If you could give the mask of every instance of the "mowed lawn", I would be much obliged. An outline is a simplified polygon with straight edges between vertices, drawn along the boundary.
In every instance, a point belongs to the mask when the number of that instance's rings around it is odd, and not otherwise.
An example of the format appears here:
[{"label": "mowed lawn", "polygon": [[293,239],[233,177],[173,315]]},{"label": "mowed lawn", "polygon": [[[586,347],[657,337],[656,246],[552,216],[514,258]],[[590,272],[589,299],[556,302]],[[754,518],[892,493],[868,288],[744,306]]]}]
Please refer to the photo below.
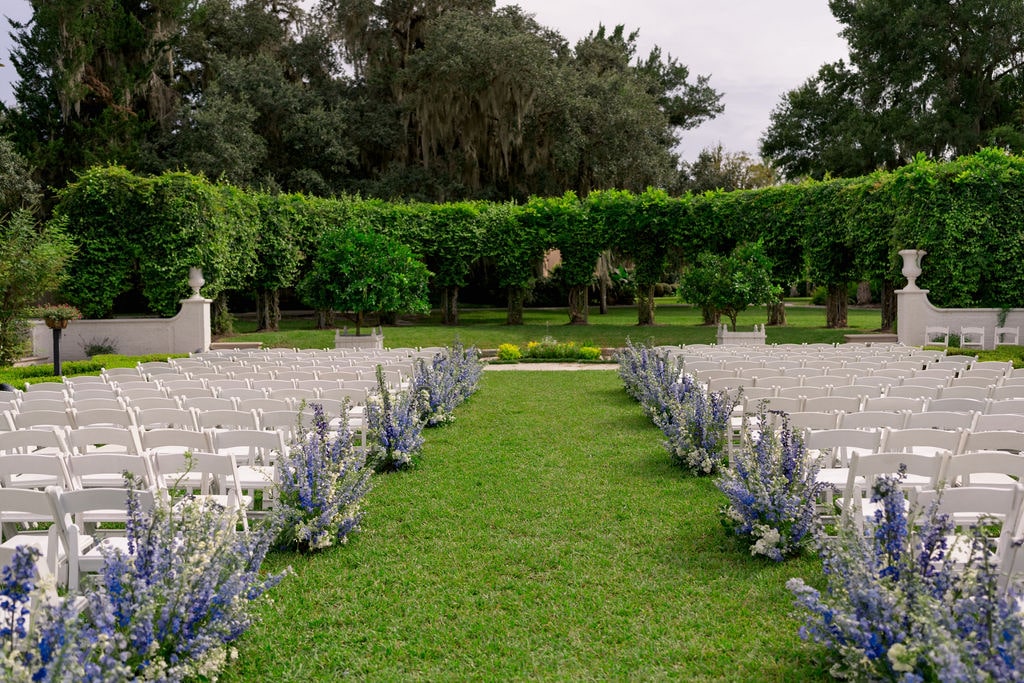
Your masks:
[{"label": "mowed lawn", "polygon": [[[569,325],[566,309],[526,309],[522,326],[506,326],[506,312],[502,309],[462,308],[459,326],[441,326],[438,311],[425,318],[405,319],[398,325],[384,327],[385,345],[392,348],[449,345],[458,338],[462,343],[493,350],[503,343],[523,344],[550,336],[562,342],[574,341],[601,347],[623,347],[626,339],[657,344],[713,343],[716,336],[716,327],[702,325],[700,311],[692,306],[675,303],[662,303],[656,308],[656,326],[637,326],[636,307],[611,307],[606,315],[599,314],[597,307],[591,306],[588,325]],[[820,307],[795,305],[787,308],[788,326],[767,328],[767,343],[841,343],[845,334],[871,332],[881,325],[881,317],[879,308],[850,308],[847,329],[825,329],[825,310]],[[301,318],[287,317],[282,322],[280,332],[255,332],[255,319],[243,318],[236,322],[237,334],[231,338],[240,341],[260,341],[266,346],[309,348],[334,347],[334,330],[315,330],[311,315]],[[749,331],[766,320],[765,307],[758,306],[741,313],[738,322],[739,329]],[[340,317],[335,325],[354,331],[352,322]]]},{"label": "mowed lawn", "polygon": [[478,392],[458,410],[456,423],[429,431],[420,465],[411,471],[379,476],[365,503],[363,529],[344,546],[315,555],[271,554],[268,567],[295,569],[260,609],[261,620],[238,642],[239,656],[222,681],[331,681],[343,678],[380,681],[635,680],[766,681],[829,680],[819,649],[800,642],[785,581],[795,575],[821,582],[820,562],[812,556],[779,565],[753,557],[721,527],[718,510],[725,500],[708,479],[689,477],[670,463],[659,434],[624,391],[614,370],[575,372],[522,371],[485,373]]}]

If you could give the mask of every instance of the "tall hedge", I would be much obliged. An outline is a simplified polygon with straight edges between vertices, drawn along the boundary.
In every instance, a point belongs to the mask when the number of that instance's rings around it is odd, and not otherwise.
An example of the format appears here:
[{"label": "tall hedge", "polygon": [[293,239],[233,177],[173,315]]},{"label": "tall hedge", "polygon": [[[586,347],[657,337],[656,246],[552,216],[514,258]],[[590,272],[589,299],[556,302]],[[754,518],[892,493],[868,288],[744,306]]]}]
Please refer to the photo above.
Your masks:
[{"label": "tall hedge", "polygon": [[638,324],[654,323],[653,285],[705,252],[727,254],[739,243],[761,241],[771,262],[773,282],[782,285],[806,279],[828,287],[827,325],[844,326],[848,283],[870,278],[882,282],[884,325],[894,319],[894,290],[902,284],[898,249],[917,248],[929,251],[920,283],[939,306],[1020,306],[1024,298],[1024,159],[991,149],[943,164],[921,158],[895,172],[753,190],[672,197],[655,188],[638,195],[616,190],[595,191],[582,201],[572,194],[551,198],[533,198],[524,206],[485,203],[417,204],[345,197],[326,199],[296,195],[271,196],[246,192],[185,173],[169,173],[153,178],[136,176],[117,166],[91,168],[61,192],[53,221],[76,241],[78,251],[61,294],[89,317],[110,316],[118,297],[134,289],[142,292],[152,312],[170,316],[187,293],[187,268],[200,265],[208,282],[202,293],[213,297],[230,290],[254,291],[259,302],[261,327],[276,326],[278,293],[305,275],[325,233],[350,223],[402,242],[431,268],[433,288],[440,293],[446,322],[456,323],[458,289],[466,285],[472,266],[481,258],[494,267],[500,285],[509,289],[509,324],[521,323],[523,301],[546,249],[561,249],[563,273],[570,288],[570,323],[587,321],[587,291],[600,253],[611,248],[631,262],[638,291]]}]

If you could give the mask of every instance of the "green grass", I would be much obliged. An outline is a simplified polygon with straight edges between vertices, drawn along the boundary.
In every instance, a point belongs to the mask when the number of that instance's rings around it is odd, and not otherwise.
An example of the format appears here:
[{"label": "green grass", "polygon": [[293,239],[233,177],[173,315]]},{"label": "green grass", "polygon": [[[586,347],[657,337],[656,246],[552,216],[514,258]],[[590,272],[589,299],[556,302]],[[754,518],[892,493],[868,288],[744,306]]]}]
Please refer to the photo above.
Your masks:
[{"label": "green grass", "polygon": [[346,545],[317,555],[271,554],[267,566],[295,568],[261,608],[261,621],[238,642],[239,656],[222,681],[375,680],[699,680],[758,681],[829,680],[818,650],[799,642],[785,581],[796,574],[820,582],[820,561],[808,557],[780,565],[754,557],[719,524],[718,509],[725,499],[708,479],[688,477],[670,464],[657,431],[625,393],[615,371],[485,373],[479,392],[461,408],[455,424],[429,432],[420,465],[412,471],[380,476],[365,503],[363,530]]},{"label": "green grass", "polygon": [[[612,307],[607,315],[601,315],[592,306],[588,326],[570,326],[564,309],[526,309],[522,326],[505,325],[505,310],[466,308],[460,309],[460,326],[446,327],[439,325],[439,314],[384,329],[385,345],[393,348],[446,345],[458,338],[467,345],[493,349],[502,343],[523,344],[550,336],[562,342],[575,341],[581,344],[603,347],[623,347],[627,338],[637,341],[651,340],[657,344],[707,343],[715,341],[715,328],[702,325],[699,310],[683,304],[660,304],[656,311],[657,326],[637,327],[635,307]],[[844,334],[873,331],[881,324],[880,310],[850,308],[848,320],[850,328],[826,330],[824,309],[806,306],[787,308],[788,326],[767,329],[768,343],[812,342],[842,342]],[[279,333],[256,333],[253,320],[242,319],[236,322],[237,335],[230,338],[242,341],[261,341],[266,346],[310,348],[333,347],[334,330],[314,330],[312,318],[285,318]],[[767,320],[763,306],[742,313],[739,319],[740,329],[748,329]]]}]

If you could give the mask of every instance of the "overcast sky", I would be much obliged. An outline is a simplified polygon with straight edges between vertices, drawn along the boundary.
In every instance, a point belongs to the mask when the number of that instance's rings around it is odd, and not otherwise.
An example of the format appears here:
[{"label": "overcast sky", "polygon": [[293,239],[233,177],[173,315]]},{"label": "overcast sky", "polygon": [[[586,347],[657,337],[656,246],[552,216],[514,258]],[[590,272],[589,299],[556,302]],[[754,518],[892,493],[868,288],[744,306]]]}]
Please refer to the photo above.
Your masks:
[{"label": "overcast sky", "polygon": [[[758,139],[767,126],[770,112],[784,92],[799,86],[823,64],[847,56],[846,44],[838,35],[840,28],[830,13],[827,0],[577,0],[498,0],[499,5],[517,4],[543,24],[560,32],[572,45],[602,23],[610,28],[622,23],[628,31],[639,31],[638,53],[645,56],[654,44],[690,68],[691,75],[709,75],[711,87],[724,94],[725,113],[696,129],[684,133],[680,151],[684,159],[693,160],[701,150],[721,142],[727,151],[757,153]],[[15,76],[8,57],[11,42],[5,20],[0,41],[0,99],[12,102],[10,82]],[[32,16],[28,0],[1,0],[0,14],[23,21]]]}]

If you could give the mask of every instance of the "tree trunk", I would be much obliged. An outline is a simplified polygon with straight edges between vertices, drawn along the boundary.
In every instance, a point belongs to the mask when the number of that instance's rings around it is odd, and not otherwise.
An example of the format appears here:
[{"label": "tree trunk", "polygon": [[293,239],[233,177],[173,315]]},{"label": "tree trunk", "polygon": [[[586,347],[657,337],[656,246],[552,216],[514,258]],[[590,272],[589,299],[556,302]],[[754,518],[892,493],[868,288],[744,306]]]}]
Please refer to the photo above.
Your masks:
[{"label": "tree trunk", "polygon": [[871,303],[871,296],[870,283],[866,281],[861,281],[857,287],[856,301],[857,305],[866,305]]},{"label": "tree trunk", "polygon": [[316,329],[321,329],[319,330],[328,329],[331,325],[331,312],[325,309],[315,309]]},{"label": "tree trunk", "polygon": [[523,312],[525,297],[525,288],[517,286],[508,286],[507,305],[507,325],[523,325]]},{"label": "tree trunk", "polygon": [[611,282],[610,273],[610,252],[604,251],[599,258],[598,263],[599,304],[599,311],[602,316],[608,313],[608,290]]},{"label": "tree trunk", "polygon": [[846,283],[842,283],[837,285],[829,285],[826,301],[826,327],[830,329],[843,328],[847,327],[848,323],[847,311],[848,309],[848,297]]},{"label": "tree trunk", "polygon": [[786,314],[784,301],[780,301],[767,305],[768,326],[786,326]]},{"label": "tree trunk", "polygon": [[710,305],[701,305],[701,312],[704,325],[710,326],[712,325],[716,326],[720,323],[721,313],[717,309]]},{"label": "tree trunk", "polygon": [[655,314],[654,285],[642,285],[638,283],[637,288],[638,325],[645,326],[655,324]]},{"label": "tree trunk", "polygon": [[588,285],[575,285],[570,287],[568,296],[569,302],[569,324],[574,325],[584,325],[588,324]]},{"label": "tree trunk", "polygon": [[459,325],[458,308],[458,286],[451,287],[444,287],[442,290],[441,321],[443,325]]},{"label": "tree trunk", "polygon": [[212,311],[212,322],[211,326],[213,334],[218,335],[225,335],[234,333],[233,325],[234,319],[229,311],[226,292],[222,292],[213,300]]},{"label": "tree trunk", "polygon": [[270,290],[258,290],[256,294],[257,316],[257,331],[278,331],[281,317],[280,306],[280,291],[276,289]]},{"label": "tree trunk", "polygon": [[882,283],[881,302],[881,329],[890,331],[895,329],[897,305],[895,285],[890,279],[884,279]]}]

